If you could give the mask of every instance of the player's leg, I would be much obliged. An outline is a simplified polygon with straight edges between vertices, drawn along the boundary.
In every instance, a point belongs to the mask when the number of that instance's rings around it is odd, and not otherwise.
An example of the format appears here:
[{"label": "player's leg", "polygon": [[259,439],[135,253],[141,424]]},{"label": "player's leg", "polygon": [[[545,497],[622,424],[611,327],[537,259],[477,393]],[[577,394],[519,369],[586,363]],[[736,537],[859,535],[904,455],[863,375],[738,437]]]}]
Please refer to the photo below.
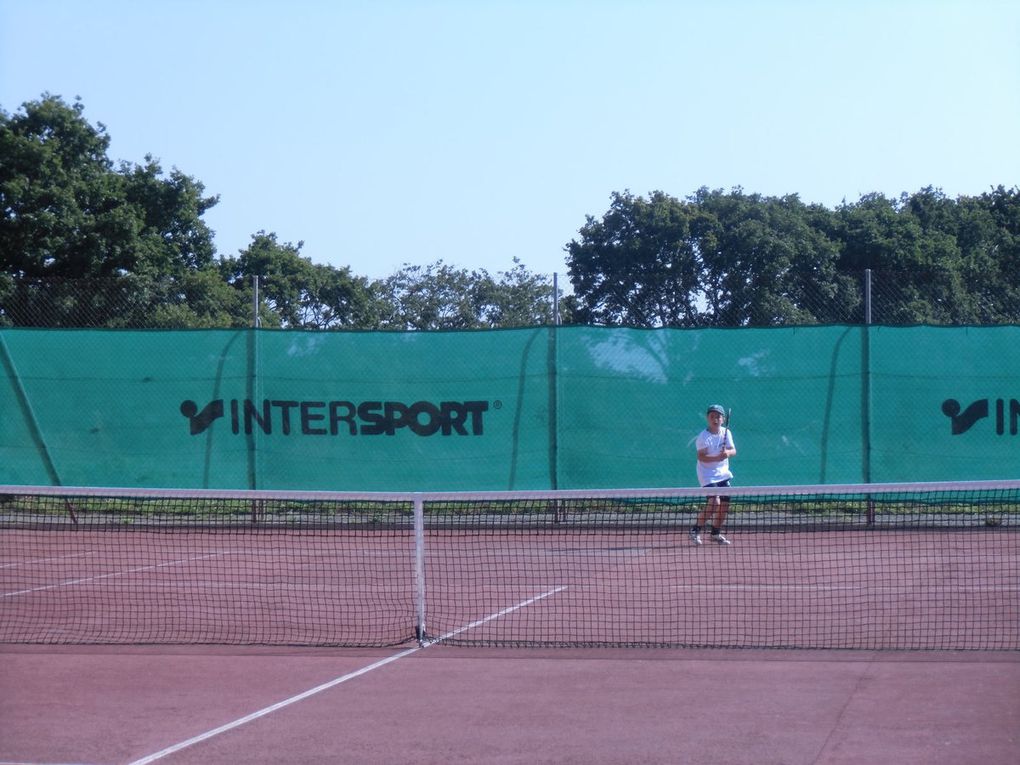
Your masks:
[{"label": "player's leg", "polygon": [[689,536],[692,542],[696,545],[700,545],[702,541],[700,533],[706,523],[713,515],[716,511],[716,507],[719,497],[708,497],[704,507],[697,517],[695,524],[689,532]]},{"label": "player's leg", "polygon": [[711,530],[711,536],[712,540],[720,544],[726,545],[730,544],[729,540],[720,533],[727,516],[730,502],[728,497],[719,497],[713,519]]}]

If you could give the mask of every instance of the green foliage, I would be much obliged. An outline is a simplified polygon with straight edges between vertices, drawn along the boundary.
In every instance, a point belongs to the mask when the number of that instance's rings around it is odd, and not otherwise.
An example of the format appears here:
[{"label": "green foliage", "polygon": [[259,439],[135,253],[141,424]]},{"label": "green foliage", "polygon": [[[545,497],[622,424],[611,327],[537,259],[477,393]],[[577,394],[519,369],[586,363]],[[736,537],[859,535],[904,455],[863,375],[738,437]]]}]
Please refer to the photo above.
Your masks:
[{"label": "green foliage", "polygon": [[[60,98],[46,94],[40,101],[25,104],[20,114],[0,113],[0,269],[6,276],[4,314],[5,323],[56,326],[220,326],[231,322],[227,306],[210,306],[209,270],[214,264],[213,236],[200,217],[218,201],[215,197],[204,197],[202,184],[176,170],[166,178],[159,164],[147,156],[145,165],[114,168],[106,155],[110,140],[101,124],[94,128],[83,117],[83,104],[66,105]],[[187,302],[193,298],[204,304],[196,308]]]},{"label": "green foliage", "polygon": [[[484,325],[491,328],[545,325],[553,323],[553,285],[549,277],[533,273],[515,257],[512,270],[497,273],[495,280],[486,274],[479,290]],[[567,306],[560,304],[561,321],[570,321]]]},{"label": "green foliage", "polygon": [[[106,127],[86,121],[82,104],[45,94],[13,115],[0,109],[0,326],[240,327],[253,325],[256,279],[259,291],[258,320],[265,327],[327,329],[470,329],[539,325],[553,322],[550,278],[532,273],[517,258],[509,271],[495,274],[437,263],[405,266],[388,278],[373,282],[344,268],[315,264],[301,254],[302,243],[280,243],[272,232],[258,231],[247,248],[231,258],[218,257],[203,215],[218,202],[199,181],[175,169],[168,173],[149,155],[141,165],[110,162]],[[703,188],[683,200],[655,190],[647,197],[613,192],[609,209],[600,219],[588,215],[579,237],[565,246],[573,293],[559,300],[563,322],[644,327],[762,326],[864,321],[863,272],[873,272],[872,319],[879,324],[987,324],[1020,322],[1020,189],[999,186],[980,196],[951,199],[932,186],[894,200],[873,193],[833,210],[803,203],[795,194],[778,198]]]},{"label": "green foliage", "polygon": [[405,265],[401,270],[377,285],[382,304],[386,309],[379,326],[384,329],[413,330],[475,329],[549,324],[552,320],[552,287],[548,278],[531,273],[515,258],[515,267],[508,272],[500,272],[494,279],[486,270],[470,271],[450,266],[441,261],[424,266]]},{"label": "green foliage", "polygon": [[589,216],[579,238],[566,245],[577,319],[585,323],[650,327],[753,326],[824,323],[854,323],[864,321],[862,274],[873,271],[873,322],[889,324],[979,324],[1020,322],[1020,190],[1000,187],[979,197],[952,200],[931,186],[895,201],[873,193],[833,211],[802,203],[796,195],[775,198],[703,189],[683,201],[655,191],[646,199],[628,193],[613,194],[610,208],[600,221]]},{"label": "green foliage", "polygon": [[745,195],[739,189],[727,194],[702,190],[692,198],[712,222],[711,247],[702,248],[707,320],[713,326],[804,324],[832,321],[851,312],[858,297],[851,285],[837,278],[838,247],[809,222],[823,213],[821,208],[809,208],[794,195],[778,198]]},{"label": "green foliage", "polygon": [[201,218],[219,200],[204,195],[204,185],[176,169],[167,174],[150,155],[141,166],[123,163],[116,169],[106,155],[110,141],[104,126],[88,124],[80,100],[69,106],[60,97],[44,94],[40,101],[25,104],[18,114],[0,113],[0,325],[57,326],[156,327],[162,328],[251,326],[254,320],[255,283],[259,288],[258,318],[260,326],[309,329],[460,328],[510,326],[551,322],[547,280],[530,273],[520,264],[495,279],[484,272],[459,271],[441,264],[406,268],[386,280],[375,282],[353,275],[349,269],[316,264],[301,255],[302,244],[280,243],[272,232],[258,231],[247,248],[234,257],[217,259],[211,232]]},{"label": "green foliage", "polygon": [[374,327],[380,312],[372,287],[366,279],[352,276],[348,268],[338,269],[314,264],[299,254],[303,244],[279,243],[275,234],[260,231],[252,237],[252,242],[238,257],[224,260],[220,268],[228,282],[252,304],[253,278],[258,277],[260,294],[260,325],[268,327],[326,329],[362,329]]},{"label": "green foliage", "polygon": [[158,163],[147,156],[145,166],[114,169],[106,155],[109,139],[102,124],[94,128],[84,118],[80,101],[70,107],[57,97],[46,95],[41,101],[25,104],[23,114],[0,114],[0,196],[4,213],[0,226],[0,269],[19,278],[52,278],[111,277],[129,274],[151,278],[173,276],[211,264],[214,252],[211,233],[200,218],[218,199],[203,197],[203,185],[175,170],[166,179]]},{"label": "green foliage", "polygon": [[701,250],[711,237],[710,226],[695,205],[677,200],[661,192],[653,192],[648,200],[627,193],[613,193],[610,209],[600,221],[590,216],[581,230],[582,242],[572,241],[567,247],[569,269],[577,304],[574,320],[586,324],[626,324],[636,326],[691,326],[697,322],[699,300],[703,299]]}]

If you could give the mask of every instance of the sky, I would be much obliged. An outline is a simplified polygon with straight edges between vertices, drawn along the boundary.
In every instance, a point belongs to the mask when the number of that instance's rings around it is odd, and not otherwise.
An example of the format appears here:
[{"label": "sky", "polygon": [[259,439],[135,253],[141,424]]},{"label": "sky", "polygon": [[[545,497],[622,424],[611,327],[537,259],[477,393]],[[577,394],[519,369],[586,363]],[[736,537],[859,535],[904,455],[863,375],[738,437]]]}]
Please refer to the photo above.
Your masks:
[{"label": "sky", "polygon": [[699,2],[636,0],[383,0],[360,2],[337,0],[0,0],[0,108],[12,115],[47,93],[83,103],[85,120],[107,126],[112,161],[142,164],[147,154],[199,181],[220,202],[205,214],[220,255],[237,255],[260,230],[301,248],[302,256],[378,280],[410,265],[444,264],[496,274],[512,270],[516,258],[532,273],[568,278],[565,248],[587,221],[607,213],[613,192],[689,196],[702,187],[778,196],[789,194],[832,208],[873,192],[895,197],[933,185],[952,198],[1020,185],[1020,4],[1011,0],[720,0]]}]

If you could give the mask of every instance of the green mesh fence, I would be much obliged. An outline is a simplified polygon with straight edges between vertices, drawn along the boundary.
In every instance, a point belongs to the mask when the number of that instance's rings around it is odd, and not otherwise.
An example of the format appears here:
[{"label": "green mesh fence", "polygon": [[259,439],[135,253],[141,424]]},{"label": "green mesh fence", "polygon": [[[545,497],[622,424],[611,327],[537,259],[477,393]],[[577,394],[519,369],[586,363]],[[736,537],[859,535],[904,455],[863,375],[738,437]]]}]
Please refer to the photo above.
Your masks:
[{"label": "green mesh fence", "polygon": [[683,486],[695,483],[693,444],[710,402],[730,408],[738,455],[731,463],[740,485],[756,485],[993,479],[1017,476],[1020,465],[1020,327],[824,327],[670,330],[570,327],[447,333],[363,333],[252,330],[161,331],[0,329],[0,484],[375,491],[432,491]]}]

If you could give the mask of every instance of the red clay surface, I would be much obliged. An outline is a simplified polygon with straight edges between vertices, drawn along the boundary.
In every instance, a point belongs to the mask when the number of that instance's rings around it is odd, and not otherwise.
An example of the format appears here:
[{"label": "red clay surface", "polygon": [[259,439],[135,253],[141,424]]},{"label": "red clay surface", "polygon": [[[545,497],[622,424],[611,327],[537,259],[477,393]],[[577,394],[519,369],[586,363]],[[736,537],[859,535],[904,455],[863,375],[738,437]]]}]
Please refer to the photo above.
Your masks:
[{"label": "red clay surface", "polygon": [[689,763],[739,765],[858,765],[862,763],[1015,765],[1020,759],[1020,652],[871,652],[695,650],[560,650],[502,651],[436,646],[418,650],[387,650],[0,646],[0,763],[86,763],[94,765],[225,763]]},{"label": "red clay surface", "polygon": [[[736,531],[733,547],[691,546],[684,533],[634,530],[591,532],[569,529],[549,532],[445,533],[429,537],[424,567],[426,624],[430,635],[491,645],[583,644],[884,649],[1020,650],[1020,535],[1013,533],[954,533],[943,530],[766,533]],[[399,540],[388,533],[293,532],[239,533],[190,530],[171,532],[133,531],[99,532],[5,531],[0,546],[0,641],[7,643],[334,645],[397,645],[415,636],[414,547],[410,538]]]}]

